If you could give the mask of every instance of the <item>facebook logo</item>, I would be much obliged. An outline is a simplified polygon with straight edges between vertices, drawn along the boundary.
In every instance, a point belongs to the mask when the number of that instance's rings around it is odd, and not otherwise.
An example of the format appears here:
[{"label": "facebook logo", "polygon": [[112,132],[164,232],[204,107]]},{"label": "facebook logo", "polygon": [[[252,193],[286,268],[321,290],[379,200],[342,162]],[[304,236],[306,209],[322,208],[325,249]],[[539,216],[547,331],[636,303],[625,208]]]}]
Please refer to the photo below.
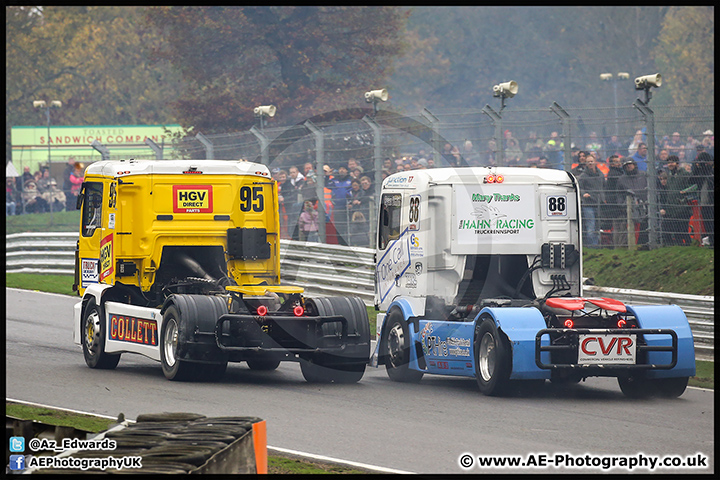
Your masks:
[{"label": "facebook logo", "polygon": [[23,470],[25,467],[25,456],[23,455],[11,455],[9,465],[11,470]]},{"label": "facebook logo", "polygon": [[21,437],[13,436],[10,439],[9,451],[14,452],[24,452],[25,448],[25,438]]}]

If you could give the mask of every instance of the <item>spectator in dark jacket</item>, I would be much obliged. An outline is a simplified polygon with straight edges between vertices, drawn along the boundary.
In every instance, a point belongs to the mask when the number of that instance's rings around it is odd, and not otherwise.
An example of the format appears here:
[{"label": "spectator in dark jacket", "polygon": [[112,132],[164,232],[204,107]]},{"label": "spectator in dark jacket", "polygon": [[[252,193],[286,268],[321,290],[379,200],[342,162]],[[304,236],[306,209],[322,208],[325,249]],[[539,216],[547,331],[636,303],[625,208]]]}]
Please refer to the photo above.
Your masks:
[{"label": "spectator in dark jacket", "polygon": [[687,200],[681,192],[690,186],[690,174],[682,168],[679,167],[679,158],[675,155],[670,155],[667,159],[667,181],[666,212],[664,216],[664,229],[665,237],[670,245],[682,245],[689,244],[690,240],[688,233],[688,224],[691,213]]},{"label": "spectator in dark jacket", "polygon": [[584,239],[584,244],[588,246],[599,246],[598,212],[601,205],[605,205],[605,178],[602,172],[597,168],[594,156],[588,155],[585,161],[585,168],[578,178],[578,182],[580,189],[581,200],[582,220]]},{"label": "spectator in dark jacket", "polygon": [[[621,195],[628,195],[631,197],[632,209],[630,221],[634,223],[636,228],[636,232],[639,232],[637,243],[647,243],[647,227],[648,221],[647,210],[648,188],[648,181],[645,172],[640,172],[637,167],[637,162],[631,157],[627,157],[622,165],[625,173],[618,181],[618,188]],[[627,245],[627,229],[621,235],[621,245]]]},{"label": "spectator in dark jacket", "polygon": [[601,215],[613,232],[613,245],[619,245],[618,232],[622,230],[622,226],[626,221],[625,195],[619,191],[618,180],[624,173],[622,166],[620,157],[617,155],[611,155],[608,159],[608,164],[609,168],[606,181],[605,190],[605,197],[606,203],[604,207],[601,207]]},{"label": "spectator in dark jacket", "polygon": [[699,152],[695,162],[692,166],[690,184],[696,186],[699,197],[699,204],[701,208],[701,214],[702,218],[704,235],[703,240],[705,245],[714,245],[714,159],[707,151]]}]

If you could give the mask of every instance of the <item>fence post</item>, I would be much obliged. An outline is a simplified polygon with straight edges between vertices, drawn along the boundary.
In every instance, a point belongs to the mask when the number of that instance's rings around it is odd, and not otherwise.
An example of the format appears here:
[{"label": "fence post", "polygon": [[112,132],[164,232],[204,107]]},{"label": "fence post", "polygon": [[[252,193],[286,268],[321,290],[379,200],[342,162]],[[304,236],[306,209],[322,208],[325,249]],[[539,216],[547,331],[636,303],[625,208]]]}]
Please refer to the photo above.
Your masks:
[{"label": "fence post", "polygon": [[318,200],[318,235],[321,243],[326,243],[326,225],[325,221],[326,217],[325,208],[325,176],[323,167],[324,165],[324,135],[321,129],[317,128],[309,119],[303,125],[315,136],[316,146],[316,173],[316,192]]},{"label": "fence post", "polygon": [[432,137],[431,141],[432,143],[434,164],[436,167],[441,165],[441,161],[440,154],[441,150],[439,135],[437,131],[437,124],[439,123],[439,119],[434,115],[426,108],[422,109],[421,114],[430,124],[432,132]]},{"label": "fence post", "polygon": [[157,145],[154,141],[149,138],[145,138],[145,142],[154,152],[157,160],[162,160],[163,158],[163,148]]},{"label": "fence post", "polygon": [[502,119],[500,115],[496,112],[487,104],[481,111],[490,117],[495,127],[495,135],[496,145],[498,153],[497,161],[496,162],[497,166],[504,166],[504,139],[502,135]]},{"label": "fence post", "polygon": [[628,250],[635,250],[636,248],[635,227],[635,223],[632,214],[632,208],[634,204],[634,198],[630,195],[626,195],[626,219],[628,246]]},{"label": "fence post", "polygon": [[570,116],[557,102],[553,102],[550,108],[551,111],[560,117],[561,121],[562,129],[563,152],[564,160],[564,167],[566,171],[570,171],[572,166],[570,129]]},{"label": "fence post", "polygon": [[206,159],[210,160],[214,159],[214,151],[212,143],[201,133],[197,133],[196,138],[202,143],[205,148],[206,152]]},{"label": "fence post", "polygon": [[648,107],[646,103],[638,98],[632,105],[641,112],[645,120],[647,137],[647,172],[648,194],[648,225],[649,233],[648,238],[650,249],[654,249],[658,247],[658,225],[657,178],[657,174],[655,162],[655,149],[654,116],[653,110]]},{"label": "fence post", "polygon": [[269,166],[269,141],[267,136],[261,131],[254,126],[251,126],[250,132],[254,134],[260,142],[261,150],[261,161],[263,165]]},{"label": "fence post", "polygon": [[106,146],[101,143],[96,139],[92,141],[90,145],[101,154],[101,159],[104,160],[109,160],[110,156],[109,150]]}]

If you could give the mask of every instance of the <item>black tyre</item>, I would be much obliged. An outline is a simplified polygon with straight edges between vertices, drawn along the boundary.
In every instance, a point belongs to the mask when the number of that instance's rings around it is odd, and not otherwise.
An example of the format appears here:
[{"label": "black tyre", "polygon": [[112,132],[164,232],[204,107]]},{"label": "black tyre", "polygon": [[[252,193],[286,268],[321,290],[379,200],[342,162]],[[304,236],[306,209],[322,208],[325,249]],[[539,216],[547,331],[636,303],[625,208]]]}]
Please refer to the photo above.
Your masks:
[{"label": "black tyre", "polygon": [[180,339],[185,338],[184,331],[186,327],[185,322],[183,322],[177,309],[174,305],[168,307],[163,316],[163,322],[162,331],[160,339],[160,347],[162,370],[167,379],[180,381],[193,380],[199,376],[200,370],[196,364],[182,360],[178,357],[178,350],[180,346]]},{"label": "black tyre", "polygon": [[259,358],[255,359],[251,359],[246,361],[250,369],[260,371],[271,371],[275,370],[279,367],[280,363],[280,359],[266,358]]},{"label": "black tyre", "polygon": [[[323,355],[309,359],[302,359],[300,363],[303,376],[309,383],[357,383],[362,379],[370,355],[370,329],[366,306],[359,297],[321,297],[313,299],[306,299],[306,307],[308,315],[324,317],[338,315],[342,316],[348,321],[348,340],[344,347],[344,353],[340,355]],[[321,335],[326,338],[340,338],[342,329],[339,323],[326,323],[321,328]]]},{"label": "black tyre", "polygon": [[654,380],[656,392],[659,397],[668,398],[677,398],[681,396],[686,389],[690,377],[678,377],[676,378],[667,378]]},{"label": "black tyre", "polygon": [[630,398],[635,398],[635,399],[652,397],[655,393],[655,383],[651,380],[641,377],[634,377],[618,377],[617,380],[620,388],[624,395]]},{"label": "black tyre", "polygon": [[497,327],[493,319],[486,316],[476,328],[475,343],[474,343],[476,379],[480,390],[484,395],[495,396],[506,393],[510,384],[509,378],[512,366],[509,342],[507,338]]},{"label": "black tyre", "polygon": [[97,305],[94,299],[90,299],[86,305],[83,314],[81,325],[81,332],[83,339],[82,344],[83,352],[86,364],[91,368],[104,369],[113,369],[118,365],[121,354],[109,354],[105,353],[105,346],[106,330],[107,326],[105,316],[102,307]]},{"label": "black tyre", "polygon": [[399,309],[394,309],[389,312],[386,321],[386,326],[383,333],[382,343],[387,374],[391,380],[399,382],[413,383],[418,382],[422,379],[424,373],[409,368],[410,349],[412,348],[412,343],[407,323]]}]

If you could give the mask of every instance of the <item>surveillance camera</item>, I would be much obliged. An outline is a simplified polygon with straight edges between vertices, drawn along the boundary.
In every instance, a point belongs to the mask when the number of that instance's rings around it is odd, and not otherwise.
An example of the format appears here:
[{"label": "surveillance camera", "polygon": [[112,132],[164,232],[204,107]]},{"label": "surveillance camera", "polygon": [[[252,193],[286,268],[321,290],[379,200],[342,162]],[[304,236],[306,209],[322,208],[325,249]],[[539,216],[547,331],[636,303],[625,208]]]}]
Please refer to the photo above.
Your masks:
[{"label": "surveillance camera", "polygon": [[62,103],[61,101],[53,100],[55,101],[51,101],[50,105],[51,107],[55,107],[57,108],[62,107]]},{"label": "surveillance camera", "polygon": [[36,108],[41,108],[46,106],[46,102],[42,100],[38,101],[33,101],[33,107]]},{"label": "surveillance camera", "polygon": [[518,91],[518,86],[517,82],[513,81],[508,81],[510,82],[505,82],[494,86],[493,88],[494,96],[504,96],[510,98],[516,95]]},{"label": "surveillance camera", "polygon": [[619,79],[629,79],[629,73],[625,72],[619,72],[617,75]]},{"label": "surveillance camera", "polygon": [[648,75],[635,78],[636,90],[641,90],[650,87],[660,87],[662,83],[661,74],[655,74],[653,75]]},{"label": "surveillance camera", "polygon": [[604,73],[600,75],[601,80],[605,81],[609,81],[612,80],[613,76],[611,73]]},{"label": "surveillance camera", "polygon": [[273,117],[276,113],[276,108],[273,104],[268,106],[259,106],[254,108],[254,114],[257,116],[264,116]]},{"label": "surveillance camera", "polygon": [[364,94],[366,102],[371,103],[371,102],[379,100],[384,102],[388,100],[389,96],[387,89],[380,89],[374,90],[369,91]]}]

